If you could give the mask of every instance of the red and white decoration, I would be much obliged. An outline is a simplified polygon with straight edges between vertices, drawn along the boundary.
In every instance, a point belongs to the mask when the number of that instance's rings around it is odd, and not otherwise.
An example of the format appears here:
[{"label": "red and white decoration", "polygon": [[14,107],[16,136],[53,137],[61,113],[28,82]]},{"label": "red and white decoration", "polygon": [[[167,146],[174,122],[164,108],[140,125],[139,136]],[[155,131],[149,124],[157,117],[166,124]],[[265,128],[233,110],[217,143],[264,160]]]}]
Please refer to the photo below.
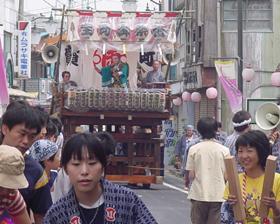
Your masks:
[{"label": "red and white decoration", "polygon": [[182,98],[184,102],[188,102],[191,98],[191,94],[187,91],[186,91],[182,94]]},{"label": "red and white decoration", "polygon": [[206,96],[210,99],[215,99],[216,98],[218,93],[216,88],[212,87],[211,87],[207,89],[206,92]]},{"label": "red and white decoration", "polygon": [[127,51],[132,52],[139,51],[142,44],[144,50],[149,49],[149,51],[153,51],[157,52],[160,44],[162,44],[162,50],[169,48],[176,42],[176,27],[179,13],[172,13],[168,12],[160,13],[139,13],[141,12],[132,13],[122,12],[124,13],[99,11],[97,12],[90,12],[81,10],[77,10],[76,12],[73,11],[67,15],[68,24],[67,29],[68,31],[66,40],[72,42],[79,49],[83,48],[84,43],[79,43],[83,40],[87,40],[87,44],[88,48],[98,49],[102,49],[104,43],[107,49],[113,49],[118,51],[122,51],[122,42],[126,44]]},{"label": "red and white decoration", "polygon": [[182,105],[181,104],[182,101],[180,97],[175,98],[177,99],[173,99],[173,104],[176,106]]},{"label": "red and white decoration", "polygon": [[280,87],[280,71],[275,71],[271,76],[271,81],[274,86],[279,87]]},{"label": "red and white decoration", "polygon": [[191,98],[194,103],[197,103],[201,101],[201,94],[200,93],[195,91],[195,93],[194,91],[191,95]]},{"label": "red and white decoration", "polygon": [[255,71],[250,67],[246,67],[242,72],[242,76],[245,81],[246,79],[246,82],[249,82],[254,79],[255,75]]}]

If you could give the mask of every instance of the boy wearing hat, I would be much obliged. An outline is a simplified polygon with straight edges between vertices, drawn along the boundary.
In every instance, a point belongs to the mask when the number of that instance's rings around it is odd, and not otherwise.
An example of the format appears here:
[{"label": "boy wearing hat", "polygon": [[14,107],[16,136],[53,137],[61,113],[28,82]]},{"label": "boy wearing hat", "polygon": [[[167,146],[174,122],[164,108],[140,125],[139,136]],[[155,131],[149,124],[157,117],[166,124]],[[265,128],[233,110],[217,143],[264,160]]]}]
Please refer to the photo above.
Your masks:
[{"label": "boy wearing hat", "polygon": [[1,133],[2,141],[2,145],[8,145],[17,148],[22,154],[24,158],[25,164],[24,174],[29,184],[27,188],[20,189],[20,192],[25,201],[28,213],[32,210],[36,224],[41,224],[43,220],[45,214],[49,208],[52,204],[52,201],[48,184],[48,179],[46,174],[41,166],[32,158],[28,155],[26,155],[26,152],[29,148],[36,140],[38,134],[40,134],[43,123],[37,112],[29,105],[16,104],[11,107],[3,114],[2,119]]},{"label": "boy wearing hat", "polygon": [[15,224],[31,224],[31,221],[27,213],[26,206],[22,196],[21,195],[18,190],[14,190],[16,189],[25,188],[29,185],[23,173],[25,166],[24,159],[22,155],[16,148],[5,145],[1,145],[0,148],[0,217],[6,208],[12,218]]},{"label": "boy wearing hat", "polygon": [[58,170],[58,169],[60,162],[58,147],[55,143],[49,140],[45,139],[41,139],[33,143],[33,145],[29,148],[30,153],[29,155],[35,160],[41,164],[41,165],[44,169],[48,177],[50,190],[53,184],[53,183],[57,176],[57,172],[51,170]]}]

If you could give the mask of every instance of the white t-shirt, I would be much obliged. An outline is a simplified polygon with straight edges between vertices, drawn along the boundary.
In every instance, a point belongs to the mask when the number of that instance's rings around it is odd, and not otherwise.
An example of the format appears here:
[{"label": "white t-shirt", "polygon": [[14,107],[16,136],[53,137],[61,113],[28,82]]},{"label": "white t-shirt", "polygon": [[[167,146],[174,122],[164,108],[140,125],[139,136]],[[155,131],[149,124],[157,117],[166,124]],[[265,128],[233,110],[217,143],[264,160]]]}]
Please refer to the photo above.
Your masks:
[{"label": "white t-shirt", "polygon": [[53,186],[51,190],[51,195],[53,203],[57,202],[58,200],[66,194],[68,193],[68,192],[71,188],[73,186],[71,182],[70,181],[69,177],[65,172],[63,168],[61,168],[58,173],[57,177],[53,184]]},{"label": "white t-shirt", "polygon": [[195,177],[189,192],[188,199],[191,199],[199,201],[214,202],[222,202],[224,201],[222,197],[225,187],[224,173],[226,172],[224,158],[230,155],[228,148],[220,144],[214,139],[205,139],[190,148],[188,155],[186,169],[190,171],[195,171]]}]

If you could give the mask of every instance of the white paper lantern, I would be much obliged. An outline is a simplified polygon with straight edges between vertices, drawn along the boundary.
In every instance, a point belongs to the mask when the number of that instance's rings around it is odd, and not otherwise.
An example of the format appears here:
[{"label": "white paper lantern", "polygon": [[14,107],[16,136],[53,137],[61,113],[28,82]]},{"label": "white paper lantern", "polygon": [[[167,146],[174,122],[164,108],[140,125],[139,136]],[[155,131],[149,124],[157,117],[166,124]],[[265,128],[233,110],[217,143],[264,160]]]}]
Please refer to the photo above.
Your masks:
[{"label": "white paper lantern", "polygon": [[193,102],[197,103],[201,101],[201,94],[198,92],[194,92],[191,94],[191,98]]},{"label": "white paper lantern", "polygon": [[206,92],[206,96],[210,99],[215,99],[216,98],[218,93],[216,88],[212,87],[211,87],[207,89]]},{"label": "white paper lantern", "polygon": [[279,87],[280,87],[280,71],[278,71],[274,72],[271,76],[271,81],[274,86]]},{"label": "white paper lantern", "polygon": [[191,98],[191,94],[187,91],[186,91],[182,94],[182,98],[184,102],[186,102],[190,100]]},{"label": "white paper lantern", "polygon": [[135,28],[135,32],[134,33],[138,41],[144,41],[145,39],[148,35],[149,30],[148,29],[145,24],[137,24]]},{"label": "white paper lantern", "polygon": [[249,82],[254,79],[255,75],[255,71],[250,67],[246,67],[242,72],[242,75],[243,79],[247,81],[248,82]]},{"label": "white paper lantern", "polygon": [[181,105],[181,98],[179,97],[175,98],[177,99],[173,99],[173,103],[176,107],[177,106]]},{"label": "white paper lantern", "polygon": [[111,34],[112,29],[110,24],[105,22],[102,22],[100,26],[99,24],[98,35],[102,38],[100,39],[107,40]]}]

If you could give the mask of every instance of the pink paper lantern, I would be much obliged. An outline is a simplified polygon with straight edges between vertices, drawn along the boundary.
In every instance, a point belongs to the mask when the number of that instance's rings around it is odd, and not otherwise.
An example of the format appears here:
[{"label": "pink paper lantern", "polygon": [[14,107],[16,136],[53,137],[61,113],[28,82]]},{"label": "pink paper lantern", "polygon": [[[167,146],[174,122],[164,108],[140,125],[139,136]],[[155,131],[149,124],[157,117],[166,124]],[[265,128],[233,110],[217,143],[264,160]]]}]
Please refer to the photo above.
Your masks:
[{"label": "pink paper lantern", "polygon": [[191,94],[187,91],[186,91],[182,94],[182,98],[184,102],[186,102],[190,100],[191,98]]},{"label": "pink paper lantern", "polygon": [[250,67],[246,67],[242,72],[242,75],[243,79],[247,81],[248,82],[249,82],[254,79],[255,75],[255,71]]},{"label": "pink paper lantern", "polygon": [[211,87],[207,89],[206,92],[206,96],[210,99],[215,99],[216,98],[218,93],[216,88],[212,87]]},{"label": "pink paper lantern", "polygon": [[201,94],[198,92],[194,92],[191,94],[191,98],[194,103],[197,103],[201,101]]},{"label": "pink paper lantern", "polygon": [[175,98],[177,99],[173,99],[173,103],[176,107],[177,106],[181,105],[181,98],[179,97]]},{"label": "pink paper lantern", "polygon": [[280,87],[280,71],[278,71],[274,72],[271,76],[271,81],[274,86],[279,87]]}]

